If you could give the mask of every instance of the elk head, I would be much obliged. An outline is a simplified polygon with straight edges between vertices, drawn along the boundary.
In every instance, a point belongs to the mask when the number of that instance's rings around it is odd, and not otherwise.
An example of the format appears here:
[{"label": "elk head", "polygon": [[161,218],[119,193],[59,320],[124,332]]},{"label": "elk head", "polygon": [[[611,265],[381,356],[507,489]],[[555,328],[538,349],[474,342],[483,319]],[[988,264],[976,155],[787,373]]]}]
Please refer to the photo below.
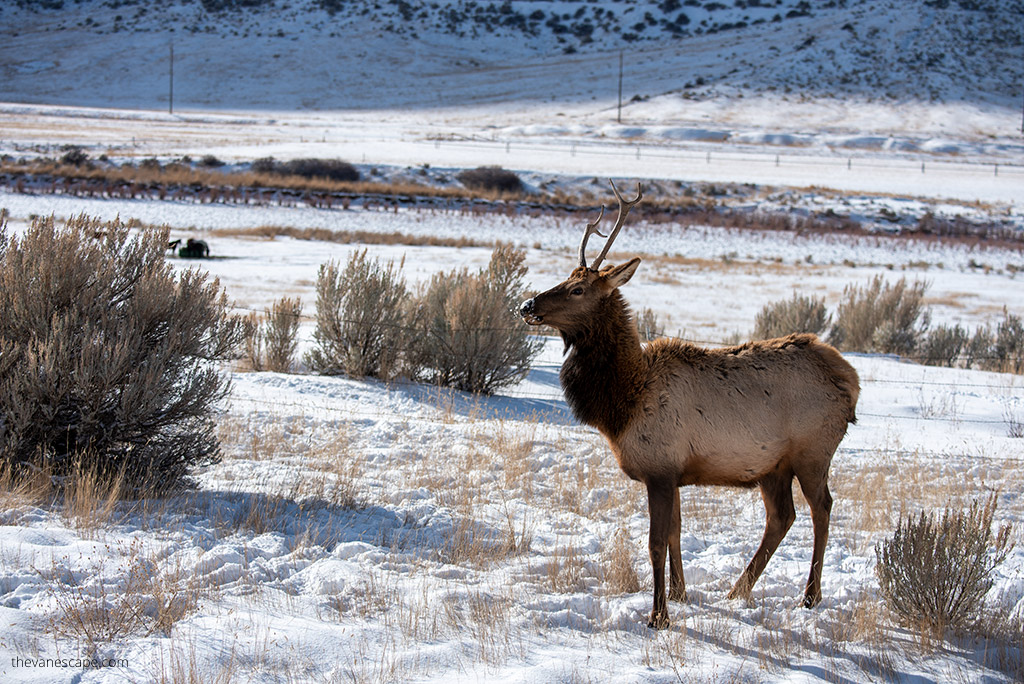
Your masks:
[{"label": "elk head", "polygon": [[642,190],[638,182],[636,198],[624,201],[613,181],[611,186],[619,206],[618,216],[601,252],[589,267],[586,262],[585,251],[590,236],[594,234],[604,237],[597,229],[604,212],[604,206],[595,221],[587,224],[579,249],[577,266],[566,280],[553,288],[526,301],[520,306],[520,313],[526,323],[533,325],[549,325],[560,331],[564,336],[587,326],[593,321],[603,302],[609,295],[631,278],[640,262],[639,257],[619,266],[610,266],[600,269],[600,265],[618,234],[631,208],[642,199]]}]

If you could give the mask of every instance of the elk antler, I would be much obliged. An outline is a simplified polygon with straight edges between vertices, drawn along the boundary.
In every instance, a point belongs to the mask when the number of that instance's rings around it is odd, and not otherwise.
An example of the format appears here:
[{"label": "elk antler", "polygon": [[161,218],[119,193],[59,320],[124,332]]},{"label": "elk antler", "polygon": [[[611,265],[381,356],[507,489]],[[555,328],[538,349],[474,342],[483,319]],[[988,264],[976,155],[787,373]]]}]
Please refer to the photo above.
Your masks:
[{"label": "elk antler", "polygon": [[637,193],[635,198],[628,201],[624,200],[615,186],[614,181],[610,181],[613,192],[619,204],[619,210],[615,224],[601,252],[596,259],[591,267],[594,270],[598,270],[600,264],[608,252],[618,233],[625,221],[630,209],[642,199],[642,190],[639,181],[637,184]]},{"label": "elk antler", "polygon": [[607,237],[596,229],[603,216],[604,208],[602,204],[600,214],[594,222],[588,223],[583,238],[579,247],[579,267],[586,269],[585,251],[588,240],[592,234],[596,234],[602,237]]}]

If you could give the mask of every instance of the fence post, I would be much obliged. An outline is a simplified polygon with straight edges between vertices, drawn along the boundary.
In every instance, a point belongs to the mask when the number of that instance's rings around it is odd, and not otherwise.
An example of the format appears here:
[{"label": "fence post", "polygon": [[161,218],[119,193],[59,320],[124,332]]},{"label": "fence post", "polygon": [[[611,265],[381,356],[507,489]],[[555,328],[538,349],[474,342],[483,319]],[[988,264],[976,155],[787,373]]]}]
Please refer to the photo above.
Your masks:
[{"label": "fence post", "polygon": [[924,174],[925,172],[925,164],[923,161],[921,164],[921,173]]},{"label": "fence post", "polygon": [[708,152],[707,153],[706,160],[707,164],[710,164],[711,162],[711,155],[710,151]]},{"label": "fence post", "polygon": [[848,170],[851,170],[852,168],[852,158],[848,158],[848,162],[847,166]]}]

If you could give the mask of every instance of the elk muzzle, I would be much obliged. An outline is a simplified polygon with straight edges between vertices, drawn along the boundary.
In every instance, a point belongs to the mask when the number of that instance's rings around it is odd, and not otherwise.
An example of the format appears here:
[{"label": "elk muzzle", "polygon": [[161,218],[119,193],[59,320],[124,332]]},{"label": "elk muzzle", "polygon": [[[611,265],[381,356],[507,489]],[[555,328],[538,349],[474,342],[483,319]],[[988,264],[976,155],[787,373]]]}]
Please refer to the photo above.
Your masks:
[{"label": "elk muzzle", "polygon": [[543,318],[535,313],[535,299],[532,298],[522,303],[519,311],[521,316],[526,323],[530,325],[539,325],[543,323]]}]

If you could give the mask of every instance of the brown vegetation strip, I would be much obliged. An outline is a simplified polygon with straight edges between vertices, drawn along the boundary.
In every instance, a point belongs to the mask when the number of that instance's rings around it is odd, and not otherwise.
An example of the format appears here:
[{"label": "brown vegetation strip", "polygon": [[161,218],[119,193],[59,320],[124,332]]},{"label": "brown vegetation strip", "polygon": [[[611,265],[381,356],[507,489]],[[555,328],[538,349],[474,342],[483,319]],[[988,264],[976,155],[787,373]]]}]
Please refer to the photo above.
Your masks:
[{"label": "brown vegetation strip", "polygon": [[[345,181],[255,172],[222,172],[179,163],[112,166],[92,164],[74,165],[51,160],[18,161],[0,158],[0,185],[22,194],[58,194],[100,198],[172,200],[200,203],[293,206],[300,205],[324,209],[358,207],[392,211],[402,207],[487,214],[567,216],[596,211],[600,205],[586,192],[576,195],[560,190],[544,194],[501,193],[455,186],[439,187],[411,182],[389,183],[362,181]],[[722,206],[713,194],[669,194],[655,182],[656,191],[634,210],[641,219],[655,223],[808,233],[842,233],[848,235],[879,235],[856,220],[827,211],[813,214],[789,210],[768,211]],[[1000,220],[973,222],[960,217],[946,218],[927,213],[911,225],[901,225],[890,237],[953,241],[1016,248],[1024,245],[1024,232]]]},{"label": "brown vegetation strip", "polygon": [[221,237],[257,237],[272,239],[280,236],[303,240],[331,242],[340,244],[429,246],[434,247],[494,247],[493,242],[476,240],[468,238],[448,238],[428,235],[418,236],[396,232],[382,233],[367,231],[338,231],[320,228],[302,228],[278,226],[260,226],[252,228],[222,228],[209,230],[210,235]]}]

